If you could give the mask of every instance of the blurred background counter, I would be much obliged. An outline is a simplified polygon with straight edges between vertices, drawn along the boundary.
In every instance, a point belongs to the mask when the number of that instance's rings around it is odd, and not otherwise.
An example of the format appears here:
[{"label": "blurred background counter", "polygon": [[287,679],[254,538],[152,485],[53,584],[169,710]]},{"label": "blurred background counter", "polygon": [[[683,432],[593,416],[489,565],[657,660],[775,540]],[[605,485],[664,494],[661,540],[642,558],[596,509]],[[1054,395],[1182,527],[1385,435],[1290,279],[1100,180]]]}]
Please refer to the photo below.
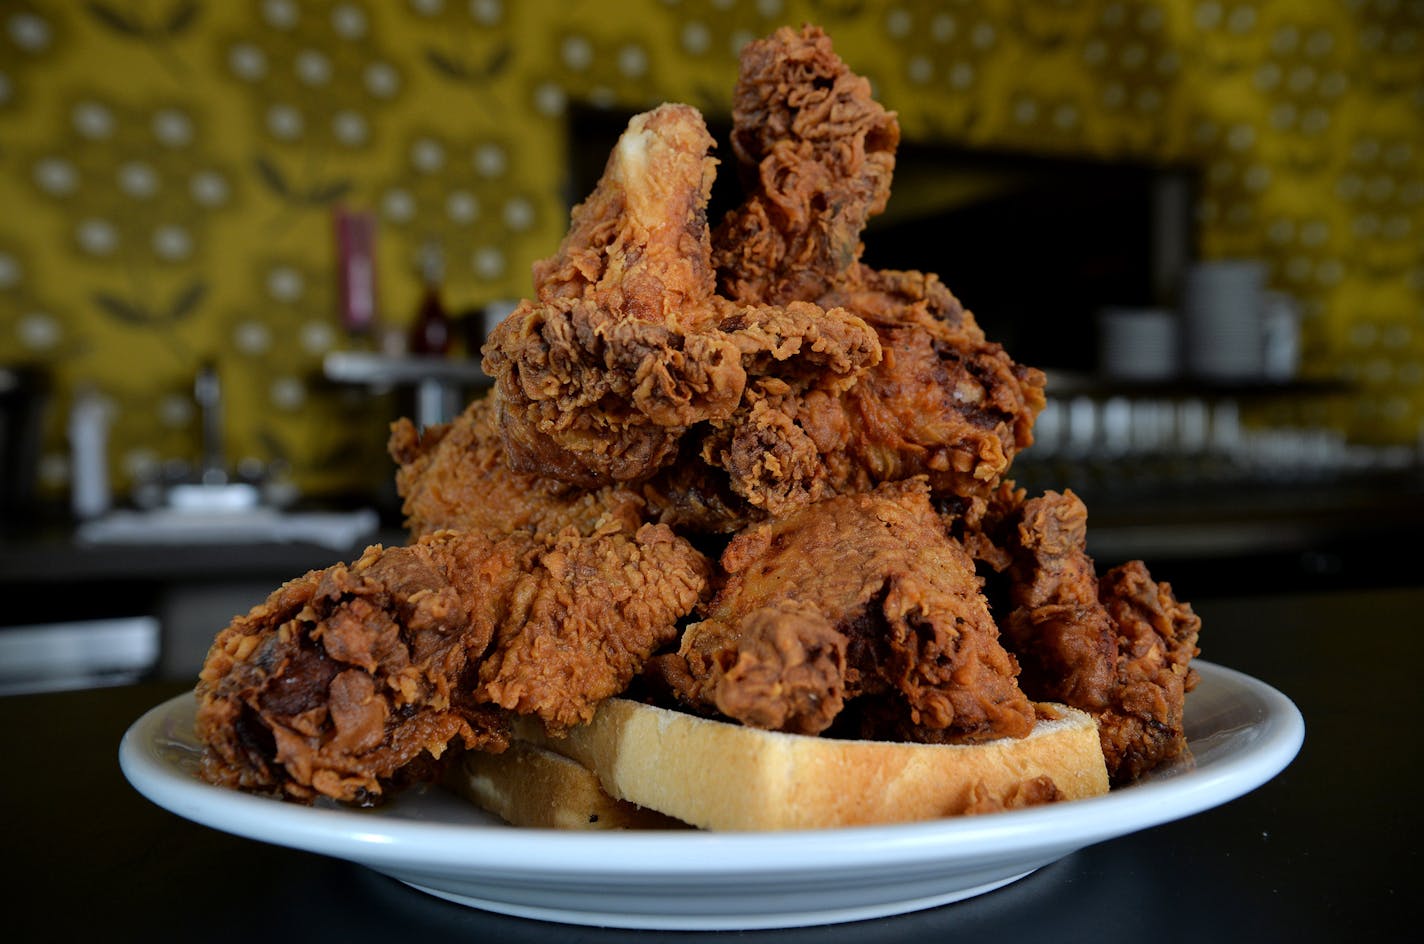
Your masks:
[{"label": "blurred background counter", "polygon": [[209,520],[198,539],[171,536],[93,543],[81,540],[73,528],[58,522],[0,535],[0,594],[8,601],[0,620],[0,692],[104,685],[149,678],[193,680],[214,635],[238,614],[244,613],[283,583],[312,570],[355,559],[369,543],[405,543],[404,531],[383,526],[372,510],[352,512],[309,512],[288,516],[286,527],[261,534],[244,525],[236,538],[223,537],[223,524]]}]

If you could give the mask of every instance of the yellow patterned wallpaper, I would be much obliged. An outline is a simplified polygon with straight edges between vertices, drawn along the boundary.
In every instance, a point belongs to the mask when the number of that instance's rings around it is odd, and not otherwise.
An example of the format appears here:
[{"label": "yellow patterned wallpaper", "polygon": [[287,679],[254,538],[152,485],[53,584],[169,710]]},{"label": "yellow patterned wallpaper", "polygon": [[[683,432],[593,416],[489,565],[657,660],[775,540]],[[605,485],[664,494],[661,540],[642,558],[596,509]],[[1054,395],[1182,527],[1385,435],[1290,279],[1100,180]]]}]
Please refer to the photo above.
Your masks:
[{"label": "yellow patterned wallpaper", "polygon": [[1197,163],[1205,177],[1200,219],[1205,253],[1265,257],[1274,283],[1304,303],[1306,373],[1358,380],[1364,392],[1339,419],[1360,440],[1414,442],[1424,416],[1424,3],[1419,0],[891,0],[627,0],[617,4],[563,0],[0,0],[0,363],[43,361],[57,377],[43,469],[45,484],[58,491],[66,478],[63,416],[75,389],[97,389],[118,404],[111,463],[122,483],[198,454],[198,419],[190,397],[195,366],[216,359],[226,384],[228,456],[261,464],[280,458],[309,493],[338,493],[388,479],[381,412],[360,395],[319,381],[324,353],[374,343],[344,332],[336,314],[332,209],[369,210],[379,221],[379,302],[388,323],[403,324],[417,304],[416,253],[432,240],[445,250],[448,301],[455,310],[527,292],[529,262],[553,249],[565,226],[565,115],[573,102],[636,109],[664,100],[686,100],[713,114],[727,111],[739,45],[780,25],[818,22],[900,118],[907,138],[1071,154]]}]

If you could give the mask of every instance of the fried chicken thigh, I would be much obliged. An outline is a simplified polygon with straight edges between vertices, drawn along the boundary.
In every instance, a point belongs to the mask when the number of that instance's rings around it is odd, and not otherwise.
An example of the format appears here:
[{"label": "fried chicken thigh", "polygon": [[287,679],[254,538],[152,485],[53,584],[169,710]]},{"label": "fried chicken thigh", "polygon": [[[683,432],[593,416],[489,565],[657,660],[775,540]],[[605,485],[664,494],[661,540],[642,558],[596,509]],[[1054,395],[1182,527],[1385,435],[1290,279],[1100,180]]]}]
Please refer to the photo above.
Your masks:
[{"label": "fried chicken thigh", "polygon": [[883,486],[870,493],[830,498],[743,532],[730,543],[720,561],[726,581],[707,609],[707,618],[685,630],[678,653],[656,659],[649,672],[695,709],[716,712],[750,725],[805,734],[826,732],[846,712],[840,728],[858,737],[964,743],[1027,735],[1034,723],[1034,709],[1016,684],[1017,664],[1000,643],[971,560],[961,547],[945,535],[921,479]]},{"label": "fried chicken thigh", "polygon": [[293,580],[218,634],[199,677],[197,733],[206,746],[203,775],[210,782],[253,790],[276,790],[298,800],[321,796],[367,804],[405,780],[424,779],[448,747],[503,749],[507,738],[507,712],[535,715],[555,730],[587,720],[600,700],[622,691],[653,652],[676,638],[676,625],[700,600],[709,573],[705,558],[663,526],[646,526],[636,531],[582,537],[570,530],[546,540],[525,532],[496,537],[482,532],[438,532],[407,547],[371,548],[358,560]]}]

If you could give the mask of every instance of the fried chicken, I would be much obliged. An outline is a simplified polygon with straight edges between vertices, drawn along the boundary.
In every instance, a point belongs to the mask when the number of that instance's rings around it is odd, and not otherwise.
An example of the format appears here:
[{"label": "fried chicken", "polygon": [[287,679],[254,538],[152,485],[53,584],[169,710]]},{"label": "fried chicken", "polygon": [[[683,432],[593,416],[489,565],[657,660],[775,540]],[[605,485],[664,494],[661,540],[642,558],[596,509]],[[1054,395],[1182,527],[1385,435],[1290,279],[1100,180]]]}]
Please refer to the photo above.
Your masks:
[{"label": "fried chicken", "polygon": [[656,516],[696,530],[725,532],[832,495],[860,492],[881,483],[926,474],[935,493],[984,499],[1031,437],[1032,421],[1043,405],[1042,373],[1014,364],[934,275],[870,270],[859,263],[864,223],[886,206],[899,131],[895,117],[872,99],[869,84],[836,57],[825,34],[812,27],[748,44],[735,99],[733,147],[751,192],[710,237],[704,212],[715,162],[706,153],[712,141],[695,109],[668,105],[634,119],[615,149],[596,191],[574,211],[570,232],[556,255],[535,266],[537,300],[525,303],[494,331],[485,349],[485,364],[500,391],[500,421],[512,468],[584,487],[645,483]]},{"label": "fried chicken", "polygon": [[[934,274],[874,270],[860,262],[865,225],[888,201],[900,126],[812,26],[747,45],[735,97],[732,147],[748,197],[712,232],[705,213],[715,168],[711,137],[695,108],[669,104],[633,118],[554,256],[534,264],[534,294],[492,332],[482,354],[495,389],[450,423],[419,430],[406,419],[393,424],[388,445],[412,542],[293,580],[217,635],[197,685],[205,778],[229,786],[366,804],[407,781],[432,779],[450,749],[503,749],[513,714],[535,716],[552,734],[590,719],[598,703],[638,683],[695,711],[783,732],[966,744],[1029,734],[1039,701],[1062,701],[1095,713],[1113,781],[1124,783],[1179,752],[1200,620],[1137,561],[1097,576],[1085,546],[1086,510],[1071,492],[1029,500],[1006,476],[1044,404],[1042,372],[1016,364]],[[1005,589],[997,626],[976,561]],[[1053,785],[1026,781],[1014,804],[1048,798]],[[689,542],[722,543],[719,569]]]},{"label": "fried chicken", "polygon": [[830,498],[742,532],[729,545],[720,560],[726,581],[707,608],[707,618],[686,629],[678,653],[654,659],[649,672],[695,710],[714,711],[754,726],[814,735],[829,730],[845,712],[841,730],[861,737],[963,743],[1026,735],[1034,723],[1034,709],[1015,682],[1019,666],[1001,645],[971,560],[961,547],[945,535],[921,478],[883,486],[870,493]]},{"label": "fried chicken", "polygon": [[398,465],[396,484],[407,526],[413,538],[445,529],[506,534],[522,530],[549,536],[569,527],[586,536],[610,529],[633,531],[643,521],[644,502],[637,493],[615,485],[589,492],[550,478],[512,470],[498,426],[496,394],[472,401],[453,422],[419,430],[405,417],[393,424],[387,450]]},{"label": "fried chicken", "polygon": [[206,748],[202,774],[210,782],[309,800],[319,795],[367,804],[406,780],[430,779],[436,761],[451,747],[499,750],[507,743],[508,712],[535,715],[555,730],[588,720],[599,701],[623,690],[653,652],[676,638],[676,623],[694,608],[705,589],[709,567],[701,555],[663,526],[645,526],[636,531],[581,537],[571,529],[545,540],[525,531],[500,537],[481,532],[437,532],[408,547],[370,547],[359,560],[294,579],[218,634],[199,677],[197,731]]},{"label": "fried chicken", "polygon": [[886,206],[899,131],[895,116],[872,99],[868,81],[854,74],[833,52],[828,36],[813,26],[798,32],[786,28],[745,48],[735,99],[733,144],[750,196],[713,233],[713,255],[720,291],[739,303],[781,305],[804,302],[848,310],[876,328],[883,358],[842,392],[796,391],[749,383],[742,410],[710,437],[701,450],[704,461],[725,471],[732,491],[773,514],[828,495],[862,491],[876,484],[926,474],[935,493],[983,500],[993,491],[1017,452],[1032,442],[1032,423],[1044,404],[1042,372],[1014,363],[1000,346],[987,340],[973,317],[934,275],[872,270],[859,262],[864,224]]},{"label": "fried chicken", "polygon": [[746,380],[735,345],[716,328],[721,312],[706,303],[713,286],[705,213],[716,164],[707,154],[713,142],[699,114],[689,107],[668,105],[633,119],[611,155],[597,190],[573,211],[570,229],[557,254],[534,265],[537,300],[523,302],[491,335],[484,352],[485,369],[496,379],[502,399],[502,422],[514,467],[584,486],[637,479],[666,464],[676,450],[678,437],[691,423],[731,415]]},{"label": "fried chicken", "polygon": [[1183,715],[1185,694],[1196,685],[1196,674],[1190,668],[1201,622],[1188,605],[1175,600],[1170,585],[1153,581],[1140,560],[1112,569],[1099,580],[1086,549],[1087,510],[1076,494],[1051,492],[1023,503],[1009,535],[1012,610],[1003,624],[1008,644],[1023,664],[1022,687],[1034,699],[1060,701],[1096,715],[1110,776],[1117,783],[1132,781],[1149,769],[1179,754],[1185,746]]},{"label": "fried chicken", "polygon": [[1197,645],[1201,622],[1189,605],[1176,599],[1169,584],[1153,580],[1142,561],[1132,561],[1109,570],[1100,581],[1099,594],[1118,631],[1117,688],[1114,708],[1098,717],[1106,754],[1116,760],[1110,770],[1117,783],[1131,782],[1154,767],[1185,750],[1184,713],[1185,695],[1196,687],[1199,677],[1189,661],[1200,652]]},{"label": "fried chicken", "polygon": [[491,648],[480,668],[477,697],[517,713],[537,715],[553,733],[589,720],[599,702],[622,692],[652,654],[678,638],[678,622],[691,613],[702,598],[710,576],[710,563],[685,540],[663,525],[643,525],[634,533],[601,534],[587,539],[565,532],[544,547],[525,566],[506,604]]},{"label": "fried chicken", "polygon": [[493,331],[484,349],[484,366],[498,385],[501,424],[512,468],[584,487],[643,480],[670,463],[679,451],[679,440],[693,424],[725,422],[740,405],[749,373],[775,368],[783,383],[841,389],[881,355],[874,333],[858,318],[841,311],[827,312],[806,302],[781,306],[736,305],[716,296],[706,209],[716,162],[707,154],[713,142],[698,111],[686,105],[667,105],[634,117],[616,146],[595,192],[573,211],[570,230],[556,254],[533,267],[537,299],[525,301]]},{"label": "fried chicken", "polygon": [[743,47],[733,102],[732,146],[748,199],[721,223],[714,234],[713,260],[722,292],[731,298],[774,304],[820,298],[838,289],[859,267],[861,235],[868,219],[886,209],[900,133],[897,118],[873,99],[869,81],[851,71],[832,50],[830,38],[820,29],[809,25],[798,32],[786,27]]},{"label": "fried chicken", "polygon": [[[893,280],[877,274],[877,283],[894,287],[905,323],[877,326],[883,359],[839,395],[824,391],[792,392],[757,384],[744,397],[749,406],[703,441],[702,460],[724,471],[732,491],[773,515],[828,495],[854,493],[882,483],[924,474],[937,496],[983,501],[991,495],[1019,450],[1032,442],[1032,423],[1044,403],[1041,374],[1013,363],[999,346],[987,342],[967,314],[934,276],[911,278],[902,272]],[[955,328],[949,319],[957,313],[965,319]]]}]

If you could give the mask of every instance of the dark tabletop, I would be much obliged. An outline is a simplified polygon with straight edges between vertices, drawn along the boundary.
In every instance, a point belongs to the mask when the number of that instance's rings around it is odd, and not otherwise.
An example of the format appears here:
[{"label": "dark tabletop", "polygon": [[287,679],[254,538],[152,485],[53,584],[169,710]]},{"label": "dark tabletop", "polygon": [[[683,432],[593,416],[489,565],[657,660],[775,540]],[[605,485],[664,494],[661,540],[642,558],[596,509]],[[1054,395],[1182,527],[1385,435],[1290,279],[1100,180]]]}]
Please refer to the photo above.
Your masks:
[{"label": "dark tabletop", "polygon": [[118,769],[117,750],[122,733],[142,712],[184,689],[162,684],[0,698],[0,719],[10,767],[3,784],[6,940],[287,941],[363,940],[610,942],[632,937],[705,941],[722,937],[785,941],[999,940],[1092,941],[1325,941],[1383,938],[1412,923],[1420,880],[1420,666],[1424,664],[1424,588],[1201,600],[1203,656],[1260,678],[1292,697],[1306,719],[1305,745],[1292,765],[1268,784],[1222,807],[1080,851],[996,892],[933,910],[856,924],[775,932],[651,934],[547,924],[480,912],[425,895],[360,866],[238,838],[188,822],[150,803],[129,787]]}]

